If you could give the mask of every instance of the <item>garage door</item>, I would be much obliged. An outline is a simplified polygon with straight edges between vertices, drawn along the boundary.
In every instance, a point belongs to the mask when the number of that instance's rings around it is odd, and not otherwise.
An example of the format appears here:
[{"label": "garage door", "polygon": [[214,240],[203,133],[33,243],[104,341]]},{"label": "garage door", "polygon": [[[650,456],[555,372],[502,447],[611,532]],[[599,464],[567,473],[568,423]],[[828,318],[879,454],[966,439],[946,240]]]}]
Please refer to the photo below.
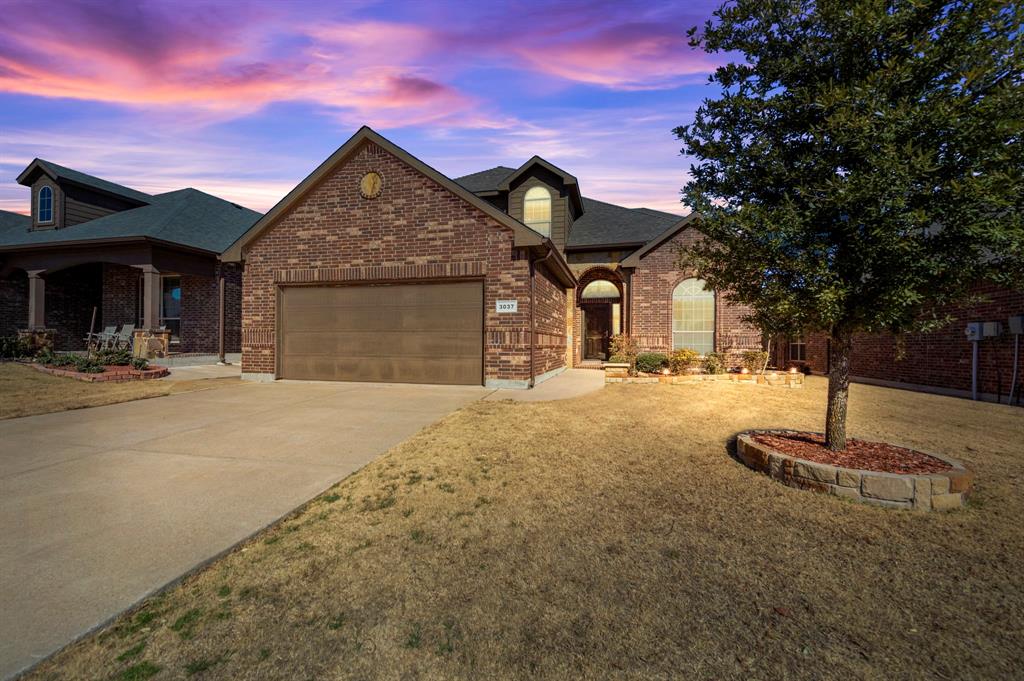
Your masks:
[{"label": "garage door", "polygon": [[482,284],[477,282],[403,285],[316,287],[287,287],[282,289],[280,317],[281,321],[281,378],[313,380],[369,381],[478,385],[482,383],[483,341],[483,315]]}]

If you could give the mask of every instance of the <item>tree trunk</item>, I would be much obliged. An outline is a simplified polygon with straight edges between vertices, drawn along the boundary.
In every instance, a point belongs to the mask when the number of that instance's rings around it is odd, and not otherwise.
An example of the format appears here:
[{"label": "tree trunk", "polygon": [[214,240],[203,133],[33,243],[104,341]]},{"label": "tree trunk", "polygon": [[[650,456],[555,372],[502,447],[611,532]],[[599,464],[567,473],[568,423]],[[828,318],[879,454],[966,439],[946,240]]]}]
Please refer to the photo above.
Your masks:
[{"label": "tree trunk", "polygon": [[832,451],[843,451],[846,447],[846,424],[849,382],[849,368],[852,345],[852,334],[844,329],[834,329],[830,338],[828,400],[825,431],[825,446]]}]

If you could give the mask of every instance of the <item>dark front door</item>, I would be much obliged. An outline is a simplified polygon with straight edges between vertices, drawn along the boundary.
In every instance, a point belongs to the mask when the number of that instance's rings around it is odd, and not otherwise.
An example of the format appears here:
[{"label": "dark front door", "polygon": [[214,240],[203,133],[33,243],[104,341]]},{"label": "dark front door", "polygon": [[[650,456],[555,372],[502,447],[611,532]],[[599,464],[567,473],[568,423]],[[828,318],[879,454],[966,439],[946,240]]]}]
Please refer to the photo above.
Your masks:
[{"label": "dark front door", "polygon": [[584,337],[584,359],[607,360],[608,356],[611,333],[611,304],[597,304],[584,307],[585,330]]}]

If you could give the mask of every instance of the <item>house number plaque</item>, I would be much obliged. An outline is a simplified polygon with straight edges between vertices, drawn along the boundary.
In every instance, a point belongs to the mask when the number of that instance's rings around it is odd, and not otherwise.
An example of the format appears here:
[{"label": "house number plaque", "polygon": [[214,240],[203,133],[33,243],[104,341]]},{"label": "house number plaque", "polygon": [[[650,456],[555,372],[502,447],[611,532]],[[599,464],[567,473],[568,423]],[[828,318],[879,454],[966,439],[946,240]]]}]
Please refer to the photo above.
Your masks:
[{"label": "house number plaque", "polygon": [[518,300],[496,300],[496,313],[514,313],[518,311]]}]

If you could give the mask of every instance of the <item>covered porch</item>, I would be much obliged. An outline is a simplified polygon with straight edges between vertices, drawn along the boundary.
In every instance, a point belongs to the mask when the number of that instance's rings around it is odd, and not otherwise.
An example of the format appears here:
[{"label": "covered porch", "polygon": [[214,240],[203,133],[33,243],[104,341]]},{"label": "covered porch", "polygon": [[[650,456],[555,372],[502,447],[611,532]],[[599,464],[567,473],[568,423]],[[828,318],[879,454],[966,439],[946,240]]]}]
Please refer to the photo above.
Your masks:
[{"label": "covered porch", "polygon": [[240,321],[238,317],[241,281],[240,273],[234,265],[224,265],[212,254],[142,241],[28,249],[0,253],[0,298],[4,311],[0,335],[22,332],[51,344],[58,350],[85,350],[88,333],[114,327],[167,339],[166,354],[235,352],[240,348]]},{"label": "covered porch", "polygon": [[578,273],[579,283],[575,291],[575,328],[574,366],[600,368],[603,362],[608,360],[611,353],[611,340],[613,336],[629,332],[628,286],[629,280],[620,269],[608,266],[599,266],[586,269]]}]

